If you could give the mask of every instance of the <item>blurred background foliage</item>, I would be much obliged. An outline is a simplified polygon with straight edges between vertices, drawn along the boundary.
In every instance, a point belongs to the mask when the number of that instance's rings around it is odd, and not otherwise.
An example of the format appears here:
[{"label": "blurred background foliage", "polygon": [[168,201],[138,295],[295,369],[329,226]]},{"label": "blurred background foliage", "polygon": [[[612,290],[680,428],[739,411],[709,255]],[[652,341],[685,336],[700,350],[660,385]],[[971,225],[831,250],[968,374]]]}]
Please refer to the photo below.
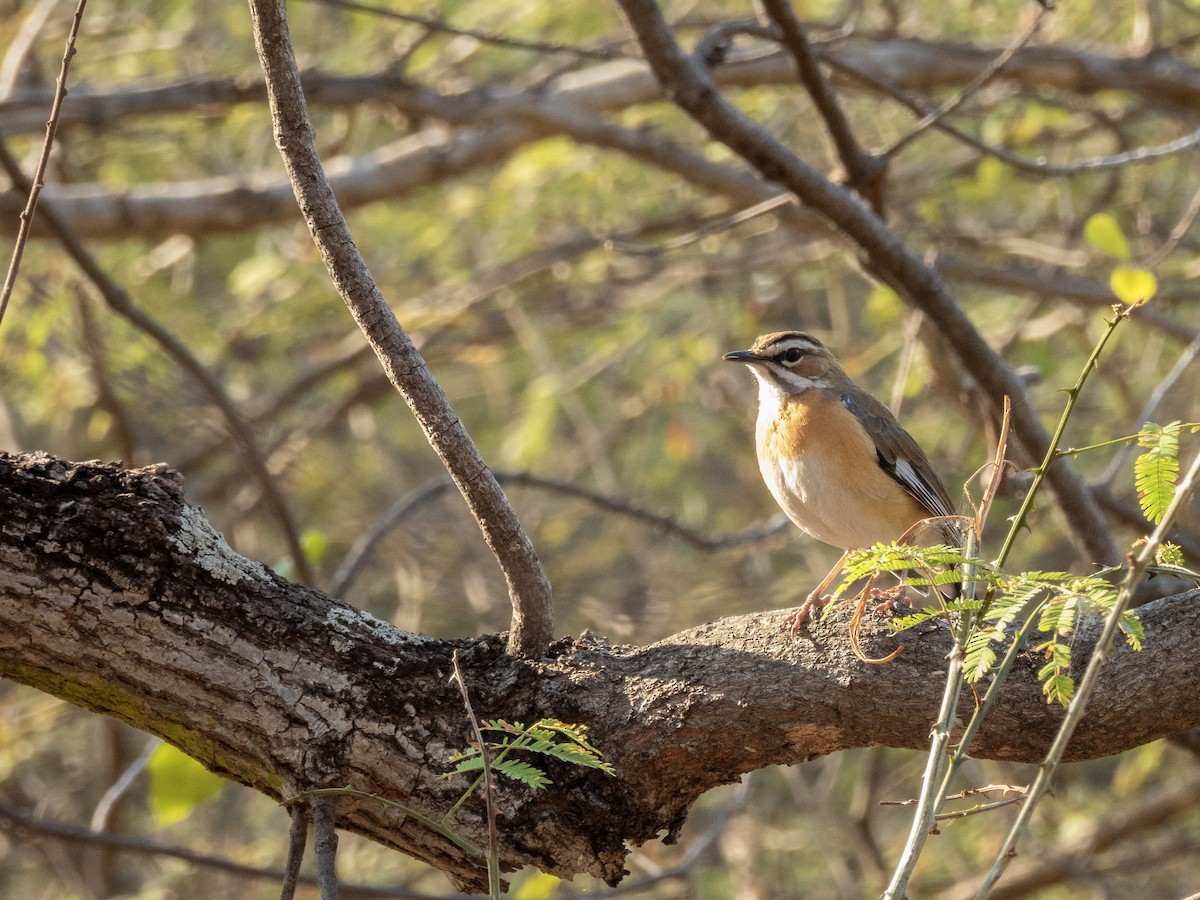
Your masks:
[{"label": "blurred background foliage", "polygon": [[[777,512],[758,474],[751,441],[756,395],[749,375],[719,358],[768,330],[803,327],[831,345],[853,377],[898,410],[956,494],[991,448],[978,400],[933,328],[863,272],[842,240],[768,215],[668,251],[661,241],[746,205],[638,155],[549,129],[479,165],[431,173],[410,190],[348,205],[348,219],[382,289],[494,469],[567,483],[663,515],[709,539],[769,524]],[[1067,442],[1075,447],[1136,431],[1140,410],[1197,332],[1198,231],[1191,227],[1200,181],[1195,149],[1133,165],[1038,177],[931,129],[893,158],[887,187],[888,221],[904,240],[940,263],[979,331],[1028,375],[1030,398],[1047,419],[1056,417],[1111,304],[1112,241],[1085,239],[1085,223],[1103,212],[1127,244],[1127,261],[1156,275],[1158,295],[1119,335],[1073,419]],[[342,563],[394,504],[442,476],[438,463],[333,291],[299,217],[263,223],[229,200],[228,225],[189,230],[170,218],[124,226],[120,238],[89,235],[88,246],[136,305],[180,339],[234,400],[283,492],[321,589],[329,589]],[[52,239],[29,244],[20,283],[0,334],[0,448],[178,467],[190,495],[238,551],[296,576],[278,520],[210,395],[151,339],[108,308]],[[260,79],[246,7],[233,2],[124,1],[89,6],[71,77],[73,94],[178,85],[183,101],[141,114],[103,112],[63,124],[53,158],[47,203],[74,187],[116,204],[127,190],[171,191],[209,177],[284,184],[264,102],[206,98],[195,86],[220,76],[248,86]],[[908,828],[908,808],[877,804],[916,795],[921,756],[877,748],[762,772],[702,800],[677,846],[648,845],[633,857],[630,894],[659,897],[875,897]],[[716,617],[796,604],[836,554],[789,530],[716,550],[554,489],[520,482],[508,488],[555,585],[557,630],[644,644]],[[8,683],[0,686],[0,802],[50,821],[88,826],[262,867],[282,865],[287,814],[252,791],[218,784],[145,736]],[[952,114],[952,123],[990,145],[1061,164],[1170,142],[1197,129],[1197,105],[1062,73],[1073,61],[1141,58],[1194,87],[1200,79],[1200,6],[1193,0],[1138,0],[1127,3],[1070,2],[1050,16],[1031,46],[1059,48],[1065,61],[998,77]],[[471,135],[485,144],[505,128],[488,105],[626,62],[517,48],[321,1],[292,3],[293,35],[302,65],[330,76],[391,76],[396,93],[419,85],[443,98],[474,97],[454,120],[385,96],[313,97],[313,117],[327,160],[353,161],[397,143]],[[1179,745],[1161,744],[1066,770],[1022,862],[1041,874],[1011,896],[1184,896],[1200,886],[1196,756]],[[409,508],[342,592],[344,599],[400,627],[445,637],[501,630],[510,618],[502,579],[458,496],[444,492]],[[279,884],[164,855],[56,839],[0,815],[0,895],[11,897],[269,897]],[[918,38],[952,57],[967,44],[999,50],[1029,25],[1037,6],[1019,2],[796,2],[829,50]],[[390,7],[471,30],[637,55],[615,4],[473,0]],[[11,126],[20,104],[52,87],[70,10],[64,2],[35,28],[43,3],[0,1],[0,47],[7,46],[0,132],[30,172],[42,135]],[[921,863],[921,896],[950,896],[993,855],[1011,811],[948,822]],[[797,85],[767,81],[729,91],[737,103],[817,167],[832,169],[832,154],[807,96]],[[736,172],[741,165],[669,104],[637,101],[589,116],[632,135],[673,141]],[[446,894],[445,879],[397,854],[344,835],[342,877],[414,893]],[[874,148],[906,135],[915,117],[882,93],[842,79],[838,90],[862,144]],[[1122,544],[1143,533],[1132,495],[1132,459],[1110,473],[1113,449],[1077,461],[1105,500]],[[1052,504],[1042,502],[1015,565],[1086,570]],[[752,14],[748,4],[683,0],[666,6],[689,46],[713,23]],[[1155,421],[1200,420],[1195,367],[1166,392]],[[606,888],[527,872],[514,876],[514,896],[546,899]],[[962,87],[968,74],[896,72],[932,106]],[[974,784],[1025,784],[1027,767],[975,762]],[[1014,496],[991,519],[1001,529]],[[16,216],[0,226],[10,247]]]}]

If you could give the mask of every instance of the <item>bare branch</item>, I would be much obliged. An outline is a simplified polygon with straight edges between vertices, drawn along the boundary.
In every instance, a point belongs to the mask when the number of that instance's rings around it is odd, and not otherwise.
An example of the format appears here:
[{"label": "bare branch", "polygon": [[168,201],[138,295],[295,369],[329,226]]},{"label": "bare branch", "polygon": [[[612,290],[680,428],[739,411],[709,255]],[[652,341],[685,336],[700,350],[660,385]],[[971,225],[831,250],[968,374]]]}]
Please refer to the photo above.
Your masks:
[{"label": "bare branch", "polygon": [[502,490],[409,337],[378,290],[350,234],[332,189],[324,176],[289,37],[285,4],[280,0],[251,0],[256,44],[266,77],[276,139],[302,212],[339,293],[375,351],[390,379],[408,403],[426,436],[457,485],[505,575],[514,611],[509,643],[513,651],[534,658],[544,653],[552,637],[551,587],[531,542]]}]

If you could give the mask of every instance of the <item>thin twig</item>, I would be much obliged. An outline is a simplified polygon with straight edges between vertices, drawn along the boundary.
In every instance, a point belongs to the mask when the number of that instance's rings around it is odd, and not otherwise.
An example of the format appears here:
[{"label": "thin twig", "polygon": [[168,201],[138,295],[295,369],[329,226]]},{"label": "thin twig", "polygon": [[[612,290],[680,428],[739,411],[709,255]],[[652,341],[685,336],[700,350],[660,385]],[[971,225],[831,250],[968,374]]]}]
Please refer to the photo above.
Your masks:
[{"label": "thin twig", "polygon": [[[970,617],[960,616],[958,627],[953,631],[954,643],[950,653],[941,705],[931,735],[931,742],[922,779],[922,788],[908,837],[891,879],[882,896],[886,900],[904,900],[907,887],[927,838],[933,827],[942,796],[936,789],[942,784],[948,764],[947,751],[957,716],[958,703],[964,681],[965,649]],[[968,558],[976,555],[977,535],[973,529],[967,529],[965,554]],[[975,584],[972,571],[964,573],[967,598],[974,597]]]},{"label": "thin twig", "polygon": [[513,610],[509,642],[510,653],[539,658],[548,647],[553,634],[551,586],[524,527],[426,363],[379,290],[357,248],[324,171],[307,108],[289,32],[285,0],[250,0],[256,46],[267,85],[276,142],[305,220],[337,290],[367,338],[389,378],[411,408],[426,437],[461,492],[506,579]]},{"label": "thin twig", "polygon": [[147,741],[141,753],[126,768],[105,792],[97,803],[89,822],[91,830],[99,832],[105,829],[110,814],[115,805],[146,767],[155,750],[162,744],[162,739],[152,736]]},{"label": "thin twig", "polygon": [[300,871],[306,847],[308,828],[308,817],[305,804],[296,803],[291,810],[291,823],[289,833],[289,846],[281,892],[281,900],[293,900],[300,877]]},{"label": "thin twig", "polygon": [[937,108],[924,116],[908,133],[877,153],[880,157],[891,158],[925,131],[943,119],[993,79],[1008,63],[1035,35],[1053,7],[1049,4],[1041,6],[1033,20],[1023,33],[1008,47],[979,72],[968,84]]},{"label": "thin twig", "polygon": [[1188,233],[1200,212],[1200,187],[1194,193],[1185,211],[1170,233],[1167,239],[1160,248],[1143,262],[1144,268],[1153,269],[1166,259],[1173,251],[1183,237]]},{"label": "thin twig", "polygon": [[28,241],[44,180],[67,89],[66,84],[71,62],[76,52],[75,46],[87,0],[79,0],[66,41],[50,115],[46,125],[46,133],[30,186],[26,188],[28,196],[26,205],[21,214],[17,237],[3,285],[0,289],[0,325],[2,325],[5,312],[15,285],[25,247]]},{"label": "thin twig", "polygon": [[336,856],[338,845],[338,837],[336,831],[336,814],[337,800],[335,796],[319,795],[311,798],[310,803],[314,833],[314,850],[316,861],[316,878],[322,900],[338,900],[339,892],[336,871]]},{"label": "thin twig", "polygon": [[1029,791],[1028,801],[1021,809],[976,895],[976,900],[983,900],[1015,856],[1017,843],[1027,827],[1038,802],[1048,789],[1068,743],[1081,720],[1098,681],[1100,671],[1112,652],[1124,612],[1129,608],[1136,588],[1146,567],[1153,561],[1156,549],[1162,543],[1180,510],[1188,500],[1200,477],[1200,451],[1193,459],[1184,477],[1177,485],[1175,495],[1154,532],[1133,558],[1128,571],[1120,586],[1116,602],[1106,618],[1103,630],[1069,705],[1064,719]]},{"label": "thin twig", "polygon": [[453,678],[457,683],[463,699],[465,709],[476,741],[480,750],[488,833],[487,863],[489,890],[492,900],[499,900],[501,889],[499,859],[499,846],[496,816],[496,799],[490,750],[483,736],[471,703],[469,693],[459,665],[458,648],[453,651],[452,662],[454,673]]}]

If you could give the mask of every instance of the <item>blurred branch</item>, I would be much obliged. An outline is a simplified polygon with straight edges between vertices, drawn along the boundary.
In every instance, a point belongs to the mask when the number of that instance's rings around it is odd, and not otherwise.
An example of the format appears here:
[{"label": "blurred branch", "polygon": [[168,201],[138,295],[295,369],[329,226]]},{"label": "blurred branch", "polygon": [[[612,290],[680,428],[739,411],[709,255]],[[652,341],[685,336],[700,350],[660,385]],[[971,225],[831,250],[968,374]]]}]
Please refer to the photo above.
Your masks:
[{"label": "blurred branch", "polygon": [[[1004,880],[995,887],[989,896],[990,900],[1019,900],[1049,886],[1079,879],[1081,867],[1096,865],[1098,854],[1128,842],[1136,835],[1154,829],[1171,820],[1194,812],[1200,804],[1200,777],[1193,773],[1183,773],[1179,782],[1120,805],[1110,805],[1103,816],[1046,852],[1023,857],[1012,865]],[[977,879],[973,878],[942,892],[946,898],[960,898],[972,893]],[[1125,862],[1119,868],[1130,871]]]},{"label": "blurred branch", "polygon": [[[1011,265],[1004,267],[987,266],[956,257],[940,256],[935,263],[938,269],[949,281],[962,281],[999,287],[1055,300],[1062,299],[1093,309],[1108,312],[1117,300],[1108,285],[1098,280],[1061,271],[1052,271],[1025,265]],[[1200,335],[1200,329],[1167,315],[1153,302],[1138,309],[1134,326],[1150,326],[1184,343],[1190,343]]]},{"label": "blurred branch", "polygon": [[[1038,457],[1045,453],[1050,437],[1027,398],[1019,377],[988,345],[959,306],[937,270],[927,265],[879,219],[855,200],[854,196],[796,157],[763,128],[752,121],[721,95],[706,71],[680,49],[655,0],[619,0],[666,94],[708,130],[710,135],[739,154],[768,181],[783,185],[857,243],[871,270],[920,309],[949,340],[960,361],[985,388],[994,408],[1007,396],[1013,398],[1012,425],[1023,444]],[[1092,561],[1110,564],[1120,558],[1100,511],[1073,467],[1054,465],[1048,477],[1078,541]]]},{"label": "blurred branch", "polygon": [[[643,63],[622,60],[561,76],[552,85],[534,90],[491,88],[444,96],[388,72],[364,76],[337,76],[309,70],[303,78],[305,92],[313,103],[334,106],[386,103],[413,118],[433,117],[458,127],[449,133],[441,126],[420,131],[358,157],[330,159],[327,173],[344,208],[406,195],[424,186],[484,166],[496,165],[545,133],[512,121],[521,111],[545,104],[591,118],[659,100],[661,90]],[[109,239],[160,234],[165,230],[193,235],[248,230],[266,223],[294,220],[295,212],[290,186],[271,171],[236,176],[135,186],[115,192],[99,184],[49,185],[46,191],[81,235]],[[1200,70],[1179,59],[1159,59],[1153,67],[1140,60],[1113,58],[1055,48],[1027,48],[1014,57],[1000,75],[1026,87],[1045,85],[1069,92],[1087,94],[1102,90],[1132,90],[1148,103],[1166,102],[1189,110],[1200,107]],[[828,64],[853,72],[856,81],[884,94],[900,90],[932,91],[973,78],[995,59],[995,52],[959,44],[891,40],[844,43],[822,57]],[[63,105],[63,123],[103,127],[125,118],[262,101],[266,88],[234,78],[209,78],[168,84],[76,89]],[[712,71],[712,78],[721,86],[738,87],[795,83],[795,69],[786,54],[732,58]],[[43,126],[49,93],[32,90],[0,104],[4,134],[24,133]],[[1200,138],[1195,133],[1159,148],[1136,150],[1104,163],[1121,165],[1195,145]],[[0,232],[14,227],[2,214],[20,209],[13,192],[0,193]],[[1017,166],[1022,157],[956,132],[957,136]],[[1054,167],[1032,160],[1033,170],[1053,175]],[[930,112],[927,104],[914,99],[918,116]],[[1089,162],[1066,167],[1075,172]]]},{"label": "blurred branch", "polygon": [[[284,869],[248,865],[225,857],[201,853],[185,847],[160,843],[148,838],[97,830],[38,816],[28,811],[0,800],[0,829],[17,840],[22,836],[45,838],[86,846],[98,846],[143,856],[176,859],[197,867],[216,870],[238,878],[283,883],[287,873]],[[345,898],[398,898],[402,900],[444,900],[441,896],[418,893],[401,887],[343,883],[340,887]],[[315,877],[299,876],[298,883],[316,887]]]},{"label": "blurred branch", "polygon": [[320,5],[417,25],[432,33],[473,38],[483,44],[509,49],[525,50],[545,54],[566,54],[582,59],[609,60],[628,56],[622,52],[601,48],[591,48],[561,43],[518,39],[503,34],[475,29],[457,28],[438,18],[401,12],[396,10],[351,0],[309,0]]},{"label": "blurred branch", "polygon": [[[721,550],[759,542],[787,531],[787,519],[781,513],[764,524],[731,534],[708,536],[679,522],[674,516],[650,511],[625,498],[596,492],[570,483],[525,472],[496,471],[495,476],[500,483],[525,486],[582,500],[602,510],[634,520],[679,539],[700,551]],[[448,479],[438,479],[408,493],[395,502],[380,518],[370,531],[357,540],[334,574],[329,590],[331,596],[342,598],[369,564],[384,538],[418,512],[423,506],[448,492],[453,485]]]},{"label": "blurred branch", "polygon": [[[536,796],[500,787],[505,825],[501,851],[505,865],[533,864],[561,877],[584,871],[614,883],[622,878],[628,847],[678,828],[690,804],[706,790],[754,769],[861,746],[924,746],[950,639],[945,626],[890,637],[886,621],[868,617],[859,637],[873,656],[900,645],[903,660],[888,666],[862,666],[849,650],[848,613],[839,611],[814,627],[814,642],[786,640],[787,610],[721,620],[634,650],[596,641],[560,641],[542,661],[512,657],[499,639],[443,641],[403,632],[313,590],[289,584],[265,568],[232,552],[199,511],[185,504],[179,477],[164,466],[129,471],[112,465],[73,464],[37,453],[0,459],[0,596],[0,674],[168,739],[210,768],[279,800],[331,781],[390,797],[435,820],[455,803],[461,790],[442,779],[446,748],[467,740],[458,692],[446,679],[456,649],[481,718],[550,715],[589,726],[589,737],[617,767],[617,779],[577,772]],[[1088,712],[1067,749],[1071,759],[1104,757],[1200,723],[1200,668],[1192,665],[1192,637],[1200,627],[1200,590],[1141,606],[1146,642],[1141,654],[1121,648],[1104,667]],[[1034,660],[1020,658],[971,750],[975,758],[1040,759],[1064,713],[1044,701]],[[466,889],[485,884],[479,861],[407,815],[358,796],[340,798],[337,825],[431,862]],[[458,809],[455,831],[478,846],[486,840],[486,815],[478,799]],[[1102,623],[1085,618],[1073,640],[1081,659],[1092,653]],[[1147,696],[1155,697],[1155,715],[1142,715]]]},{"label": "blurred branch", "polygon": [[473,441],[409,337],[382,296],[353,241],[318,154],[291,45],[284,0],[250,0],[256,42],[267,84],[276,139],[302,212],[340,295],[363,331],[392,382],[413,411],[425,435],[460,490],[504,574],[513,607],[510,650],[525,656],[537,657],[544,653],[552,637],[551,585],[525,531],[499,485],[483,461]]}]

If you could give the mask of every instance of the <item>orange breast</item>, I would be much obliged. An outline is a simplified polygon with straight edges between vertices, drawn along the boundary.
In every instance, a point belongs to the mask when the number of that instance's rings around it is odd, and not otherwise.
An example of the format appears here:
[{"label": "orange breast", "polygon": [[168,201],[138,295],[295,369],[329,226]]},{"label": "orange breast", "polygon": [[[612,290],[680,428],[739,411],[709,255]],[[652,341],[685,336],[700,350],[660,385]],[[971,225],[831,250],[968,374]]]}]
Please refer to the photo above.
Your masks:
[{"label": "orange breast", "polygon": [[764,480],[782,509],[797,526],[819,540],[844,549],[897,540],[909,527],[930,514],[878,465],[875,445],[855,416],[849,412],[832,392],[814,389],[798,394],[778,396],[774,403],[761,403],[756,437],[759,461]]}]

